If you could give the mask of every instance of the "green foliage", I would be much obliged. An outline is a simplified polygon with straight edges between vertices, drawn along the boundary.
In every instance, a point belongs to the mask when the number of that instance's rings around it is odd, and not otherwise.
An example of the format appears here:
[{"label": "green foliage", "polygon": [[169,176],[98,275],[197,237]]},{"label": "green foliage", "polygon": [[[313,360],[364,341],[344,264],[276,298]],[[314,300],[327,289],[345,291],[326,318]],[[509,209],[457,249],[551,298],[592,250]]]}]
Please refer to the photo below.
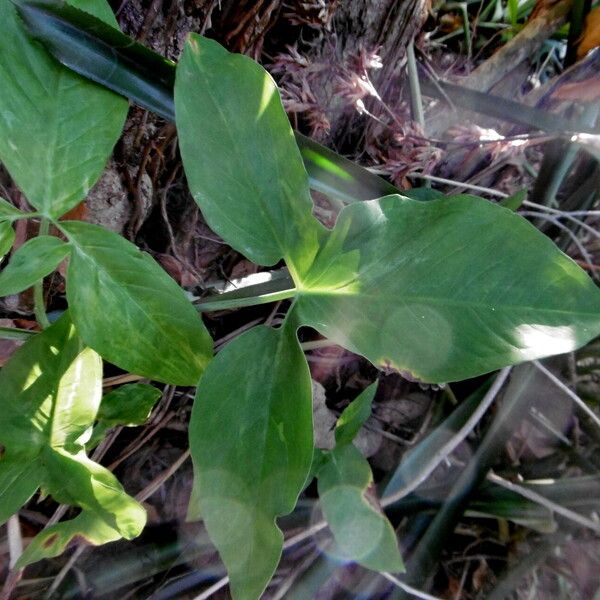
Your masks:
[{"label": "green foliage", "polygon": [[127,495],[111,472],[90,460],[85,453],[84,444],[88,441],[101,399],[102,361],[96,353],[82,344],[67,313],[58,322],[26,343],[0,372],[0,429],[4,453],[0,460],[0,520],[4,521],[32,496],[38,488],[58,501],[80,507],[83,511],[75,520],[57,524],[29,546],[18,562],[23,566],[41,558],[57,555],[75,535],[102,542],[123,537],[130,539],[139,535],[145,523],[145,511],[137,502]]},{"label": "green foliage", "polygon": [[522,217],[476,197],[465,196],[422,202],[391,196],[378,200],[350,205],[342,211],[332,232],[299,285],[298,314],[302,324],[311,325],[326,337],[385,368],[391,367],[424,381],[445,382],[468,378],[514,363],[546,356],[553,347],[557,353],[570,351],[597,335],[600,292],[584,271]]},{"label": "green foliage", "polygon": [[[3,24],[3,34],[0,40],[0,54],[2,61],[0,72],[0,158],[33,206],[48,216],[59,217],[82,200],[101,174],[110,153],[121,132],[127,112],[127,102],[122,98],[83,79],[58,64],[37,44],[32,42],[22,29],[13,2],[2,0],[0,4],[0,20]],[[111,25],[117,24],[106,0],[72,0],[74,5],[93,14]]]},{"label": "green foliage", "polygon": [[163,382],[180,385],[195,385],[212,353],[212,341],[199,316],[176,283],[151,258],[125,239],[105,229],[86,223],[73,221],[60,224],[73,246],[67,281],[67,295],[73,319],[82,338],[106,359],[126,370]]},{"label": "green foliage", "polygon": [[202,519],[228,570],[232,591],[236,598],[250,599],[259,597],[274,572],[282,552],[283,536],[274,519],[292,511],[309,472],[312,459],[312,427],[311,384],[307,363],[295,337],[295,329],[289,321],[278,331],[265,326],[254,328],[228,344],[208,366],[199,384],[189,429],[190,443],[194,465],[194,485],[189,511],[190,519]]},{"label": "green foliage", "polygon": [[109,427],[120,426],[132,427],[144,424],[148,418],[157,400],[161,397],[161,391],[151,385],[136,383],[121,386],[103,397],[98,413],[97,418],[100,423]]},{"label": "green foliage", "polygon": [[376,390],[376,383],[364,390],[345,410],[337,421],[335,433],[336,445],[332,451],[324,453],[321,466],[317,472],[319,496],[324,515],[337,543],[332,553],[341,560],[350,560],[377,571],[400,571],[404,569],[393,528],[379,507],[374,491],[373,477],[368,462],[352,444],[353,439],[370,414],[372,401]]},{"label": "green foliage", "polygon": [[9,264],[0,274],[0,297],[21,292],[55,270],[58,265],[69,253],[69,246],[57,238],[46,235],[42,235],[28,241],[14,253]]},{"label": "green foliage", "polygon": [[13,227],[9,221],[0,221],[0,261],[4,256],[11,248],[14,242],[15,237],[15,233]]},{"label": "green foliage", "polygon": [[268,73],[248,57],[231,54],[215,42],[192,34],[187,43],[177,70],[175,89],[176,116],[182,157],[190,189],[210,227],[233,247],[254,262],[263,265],[273,265],[283,258],[292,272],[305,269],[313,259],[318,247],[318,239],[323,229],[311,215],[312,205],[306,172],[275,84]]},{"label": "green foliage", "polygon": [[[0,200],[0,256],[8,252],[14,242],[13,219],[42,216],[66,235],[67,243],[43,234],[18,249],[0,276],[0,293],[14,293],[38,282],[68,256],[67,289],[68,311],[56,324],[29,340],[0,372],[0,441],[6,450],[0,460],[0,518],[7,519],[38,490],[83,510],[75,519],[46,528],[25,550],[20,565],[60,553],[76,535],[98,544],[140,534],[146,514],[110,473],[85,454],[111,426],[142,424],[161,392],[147,385],[123,386],[101,399],[101,357],[128,371],[168,384],[198,386],[189,431],[195,478],[188,516],[202,519],[227,568],[234,597],[252,600],[264,591],[279,561],[284,541],[275,519],[292,511],[309,475],[316,473],[321,505],[335,540],[337,555],[376,570],[400,571],[403,567],[394,532],[374,497],[371,468],[351,442],[369,414],[376,387],[371,386],[345,410],[336,427],[336,446],[331,452],[315,452],[312,439],[311,383],[307,365],[296,336],[297,328],[307,325],[384,369],[395,369],[431,382],[459,380],[522,361],[572,350],[600,333],[600,293],[588,276],[534,227],[510,210],[471,196],[441,198],[438,191],[418,191],[411,197],[392,195],[344,207],[331,231],[313,218],[308,177],[273,80],[257,64],[197,35],[191,35],[176,74],[175,97],[177,124],[184,165],[192,193],[211,227],[233,247],[261,266],[285,261],[294,285],[277,297],[292,300],[292,307],[280,329],[258,326],[233,339],[212,361],[212,341],[197,312],[183,292],[150,257],[119,236],[94,225],[57,219],[82,199],[98,177],[124,120],[126,102],[60,66],[22,32],[11,2],[0,0],[7,35],[0,41],[0,157],[37,212],[26,215]],[[327,191],[331,177],[345,178],[337,158],[310,153],[310,144],[304,144],[304,156]],[[115,24],[104,0],[81,0],[75,4]],[[369,182],[350,173],[342,196],[353,201],[351,181]],[[416,455],[398,477],[399,481],[419,462]],[[232,297],[233,307],[249,303],[244,296]],[[428,441],[433,448],[441,441],[436,435]],[[514,210],[523,197],[508,201]]]}]

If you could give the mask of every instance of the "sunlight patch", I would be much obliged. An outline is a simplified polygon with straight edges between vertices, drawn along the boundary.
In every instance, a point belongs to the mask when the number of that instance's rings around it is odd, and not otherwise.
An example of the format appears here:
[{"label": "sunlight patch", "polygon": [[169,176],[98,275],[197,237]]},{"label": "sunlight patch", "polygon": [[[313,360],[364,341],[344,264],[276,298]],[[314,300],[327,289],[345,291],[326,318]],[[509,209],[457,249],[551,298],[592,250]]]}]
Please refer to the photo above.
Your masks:
[{"label": "sunlight patch", "polygon": [[576,349],[578,345],[573,328],[568,326],[552,326],[533,324],[522,324],[516,328],[515,333],[520,347],[519,352],[522,359],[531,360],[545,355],[560,354],[572,351]]}]

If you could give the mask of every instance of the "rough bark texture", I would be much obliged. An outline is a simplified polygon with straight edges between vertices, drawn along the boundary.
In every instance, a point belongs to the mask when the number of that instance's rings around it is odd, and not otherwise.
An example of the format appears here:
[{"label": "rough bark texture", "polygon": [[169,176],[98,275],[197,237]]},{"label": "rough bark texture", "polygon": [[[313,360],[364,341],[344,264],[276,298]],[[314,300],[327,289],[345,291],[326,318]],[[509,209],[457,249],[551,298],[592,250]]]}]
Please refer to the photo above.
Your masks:
[{"label": "rough bark texture", "polygon": [[429,4],[429,0],[356,0],[349,2],[345,2],[337,9],[334,19],[334,28],[338,35],[339,48],[346,54],[355,52],[361,47],[381,47],[379,52],[384,65],[375,79],[379,92],[383,97],[397,79],[405,63],[406,47],[423,25]]}]

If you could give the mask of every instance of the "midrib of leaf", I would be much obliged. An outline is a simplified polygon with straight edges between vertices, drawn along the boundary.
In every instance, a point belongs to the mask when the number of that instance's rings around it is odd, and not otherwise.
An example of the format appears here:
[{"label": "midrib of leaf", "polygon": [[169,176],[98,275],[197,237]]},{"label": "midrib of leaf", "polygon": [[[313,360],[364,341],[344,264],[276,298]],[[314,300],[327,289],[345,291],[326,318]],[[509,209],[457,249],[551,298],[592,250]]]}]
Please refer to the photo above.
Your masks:
[{"label": "midrib of leaf", "polygon": [[46,217],[50,217],[50,209],[52,200],[48,195],[54,195],[54,186],[55,178],[53,175],[54,170],[53,167],[56,156],[56,149],[58,138],[59,121],[60,119],[59,100],[62,95],[61,79],[63,79],[64,74],[63,67],[55,67],[57,70],[54,80],[54,91],[53,98],[55,98],[52,107],[53,117],[47,127],[50,134],[49,146],[46,163],[46,188],[44,194],[43,207],[42,211]]},{"label": "midrib of leaf", "polygon": [[600,322],[600,306],[598,311],[560,309],[556,308],[546,308],[533,305],[532,306],[516,304],[496,304],[465,300],[446,298],[441,298],[433,296],[400,296],[394,295],[388,296],[375,292],[368,292],[339,289],[315,288],[299,290],[297,294],[298,298],[305,296],[309,297],[330,296],[340,296],[355,297],[359,299],[394,302],[402,301],[406,304],[415,303],[423,303],[435,305],[444,305],[471,308],[486,309],[492,312],[522,310],[526,311],[531,310],[545,313],[570,315],[575,314],[596,316]]}]

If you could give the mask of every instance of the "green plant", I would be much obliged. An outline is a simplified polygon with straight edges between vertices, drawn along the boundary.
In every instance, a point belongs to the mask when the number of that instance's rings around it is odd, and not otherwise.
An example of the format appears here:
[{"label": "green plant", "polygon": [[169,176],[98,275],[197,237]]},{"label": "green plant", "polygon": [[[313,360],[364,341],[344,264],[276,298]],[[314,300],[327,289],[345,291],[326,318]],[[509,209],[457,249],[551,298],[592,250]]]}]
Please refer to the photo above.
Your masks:
[{"label": "green plant", "polygon": [[[188,516],[203,520],[228,569],[232,591],[236,598],[256,598],[263,592],[279,561],[284,539],[275,519],[292,511],[311,474],[317,476],[322,508],[341,556],[376,570],[401,570],[402,563],[390,523],[370,499],[371,469],[350,442],[369,411],[375,388],[368,388],[342,415],[336,429],[336,448],[328,453],[314,452],[312,435],[310,372],[296,336],[299,327],[310,326],[332,341],[367,357],[374,365],[429,382],[448,382],[482,374],[506,365],[576,349],[600,332],[600,293],[586,274],[533,226],[510,210],[469,195],[444,198],[429,190],[422,201],[395,194],[345,207],[330,231],[313,217],[308,177],[274,82],[257,63],[192,34],[177,68],[175,87],[176,120],[183,162],[191,191],[210,227],[231,246],[261,267],[286,262],[293,285],[266,298],[292,301],[280,328],[257,326],[234,339],[212,359],[212,342],[196,310],[178,287],[153,260],[118,235],[86,223],[59,219],[82,199],[98,177],[122,126],[127,103],[59,65],[23,32],[11,2],[0,0],[0,11],[7,33],[0,41],[0,158],[37,212],[24,214],[5,202],[0,203],[0,249],[6,254],[13,242],[12,220],[39,218],[41,235],[15,251],[0,277],[0,294],[14,293],[36,284],[67,256],[67,313],[27,343],[0,372],[0,439],[6,450],[0,461],[0,513],[5,520],[38,490],[83,510],[77,517],[44,530],[19,559],[21,565],[61,552],[76,534],[98,543],[138,535],[144,524],[143,508],[126,495],[111,473],[87,459],[86,453],[114,423],[140,423],[156,395],[149,389],[129,388],[100,399],[101,359],[154,381],[198,387],[189,430],[195,478]],[[73,2],[114,25],[104,0]],[[212,304],[233,307],[266,300],[229,297]],[[41,325],[46,315],[38,293],[37,312]],[[47,235],[51,224],[67,241]],[[132,405],[119,414],[119,403]]]}]

